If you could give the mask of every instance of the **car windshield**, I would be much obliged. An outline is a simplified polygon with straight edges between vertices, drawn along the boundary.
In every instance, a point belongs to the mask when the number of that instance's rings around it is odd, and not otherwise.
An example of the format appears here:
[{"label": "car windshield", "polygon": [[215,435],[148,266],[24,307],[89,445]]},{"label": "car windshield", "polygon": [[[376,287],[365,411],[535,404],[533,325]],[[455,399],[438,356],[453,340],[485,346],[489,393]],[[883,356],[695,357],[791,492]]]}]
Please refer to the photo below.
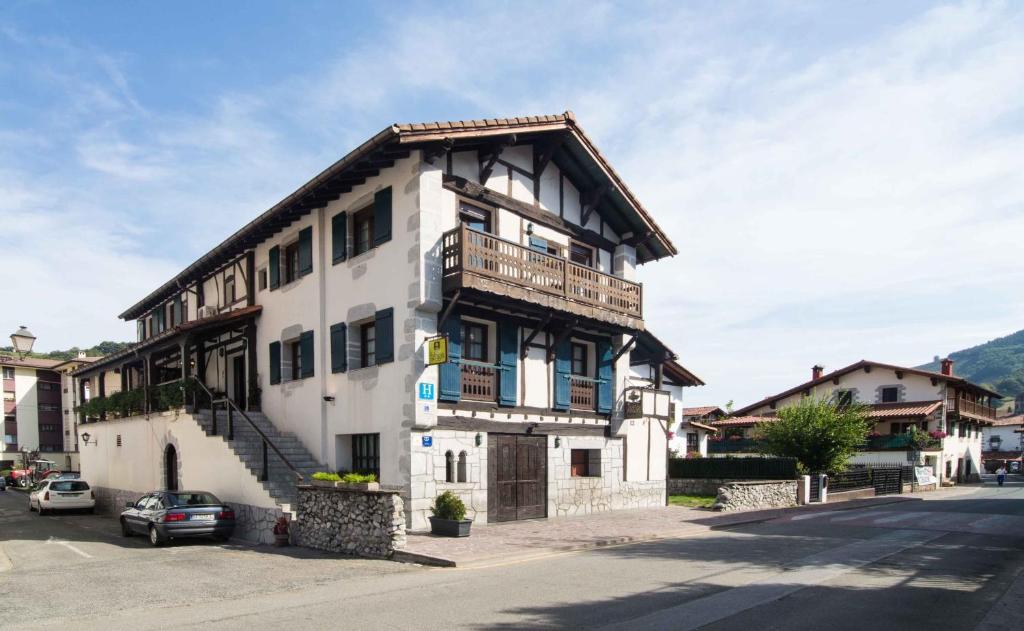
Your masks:
[{"label": "car windshield", "polygon": [[213,494],[205,492],[175,492],[166,494],[166,498],[172,506],[190,506],[219,505],[220,501]]},{"label": "car windshield", "polygon": [[77,480],[59,480],[51,483],[50,490],[54,491],[73,492],[89,491],[89,487],[86,482]]}]

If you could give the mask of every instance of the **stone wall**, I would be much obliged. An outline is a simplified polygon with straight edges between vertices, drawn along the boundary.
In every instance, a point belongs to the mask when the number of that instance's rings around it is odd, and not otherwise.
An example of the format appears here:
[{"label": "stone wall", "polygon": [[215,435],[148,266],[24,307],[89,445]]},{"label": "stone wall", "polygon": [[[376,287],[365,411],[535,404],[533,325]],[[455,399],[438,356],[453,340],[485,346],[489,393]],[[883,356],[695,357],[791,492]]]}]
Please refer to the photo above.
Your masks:
[{"label": "stone wall", "polygon": [[360,491],[342,488],[300,486],[298,504],[298,528],[294,538],[297,545],[333,552],[373,558],[390,558],[394,551],[404,547],[406,540],[406,520],[403,501],[398,491],[387,490],[373,491]]},{"label": "stone wall", "polygon": [[[553,438],[548,440],[548,517],[589,514],[611,510],[665,506],[665,480],[624,480],[623,440],[615,438],[593,437],[567,437],[561,439],[561,447],[555,447]],[[601,476],[575,477],[571,475],[571,449],[596,449],[601,451]]]},{"label": "stone wall", "polygon": [[712,496],[717,495],[720,487],[736,480],[709,478],[670,478],[668,481],[668,491],[670,495],[705,495]]},{"label": "stone wall", "polygon": [[789,507],[797,505],[797,480],[785,481],[773,480],[769,481],[734,481],[726,483],[720,488],[713,509],[723,511],[733,511],[759,509]]},{"label": "stone wall", "polygon": [[[269,544],[274,542],[274,538],[272,530],[277,518],[283,514],[280,509],[267,508],[232,502],[227,503],[234,510],[236,517],[236,527],[233,537],[255,543]],[[134,502],[147,493],[136,491],[130,491],[105,487],[92,487],[96,495],[96,512],[116,517],[125,509],[126,502]]]}]

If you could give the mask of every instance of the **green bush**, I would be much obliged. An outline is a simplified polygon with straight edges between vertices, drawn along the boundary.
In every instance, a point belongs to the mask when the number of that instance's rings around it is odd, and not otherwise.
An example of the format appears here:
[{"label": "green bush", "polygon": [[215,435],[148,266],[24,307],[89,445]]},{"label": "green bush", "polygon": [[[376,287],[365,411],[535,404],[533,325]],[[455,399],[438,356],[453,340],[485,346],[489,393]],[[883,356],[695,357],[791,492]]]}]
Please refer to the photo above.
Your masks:
[{"label": "green bush", "polygon": [[321,481],[336,482],[341,481],[341,477],[337,473],[321,472],[315,472],[311,477],[315,480]]},{"label": "green bush", "polygon": [[373,474],[345,473],[341,478],[341,482],[351,484],[355,484],[372,483],[377,482],[377,477]]},{"label": "green bush", "polygon": [[435,502],[431,510],[434,516],[443,519],[459,521],[465,519],[466,507],[462,500],[451,491],[446,491],[435,498]]}]

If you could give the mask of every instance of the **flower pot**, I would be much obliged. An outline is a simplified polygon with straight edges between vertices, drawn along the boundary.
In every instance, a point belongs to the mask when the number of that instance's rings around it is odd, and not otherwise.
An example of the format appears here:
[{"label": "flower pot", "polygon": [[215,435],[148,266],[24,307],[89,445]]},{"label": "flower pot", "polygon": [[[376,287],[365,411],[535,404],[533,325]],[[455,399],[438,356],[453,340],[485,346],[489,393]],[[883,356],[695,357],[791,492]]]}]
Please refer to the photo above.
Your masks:
[{"label": "flower pot", "polygon": [[333,484],[337,488],[360,491],[380,491],[380,482],[358,483],[353,483],[337,482]]},{"label": "flower pot", "polygon": [[432,516],[429,518],[431,525],[431,533],[437,535],[451,537],[466,537],[470,535],[470,528],[473,521],[468,519],[460,520],[455,520],[443,519]]},{"label": "flower pot", "polygon": [[336,483],[337,482],[325,480],[311,479],[312,486],[316,487],[331,488],[335,487]]}]

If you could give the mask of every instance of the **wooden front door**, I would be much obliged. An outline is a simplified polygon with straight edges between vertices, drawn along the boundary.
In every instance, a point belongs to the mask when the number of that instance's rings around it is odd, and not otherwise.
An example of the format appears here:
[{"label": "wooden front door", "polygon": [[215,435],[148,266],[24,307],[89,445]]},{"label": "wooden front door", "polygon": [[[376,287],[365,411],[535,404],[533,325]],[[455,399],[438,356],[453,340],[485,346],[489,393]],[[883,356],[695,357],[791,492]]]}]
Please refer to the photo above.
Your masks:
[{"label": "wooden front door", "polygon": [[488,434],[488,478],[489,482],[488,501],[489,521],[495,522],[546,517],[547,488],[546,453],[547,439],[543,436]]},{"label": "wooden front door", "polygon": [[243,354],[232,357],[232,371],[233,387],[232,400],[240,407],[246,409],[246,386],[245,363]]}]

